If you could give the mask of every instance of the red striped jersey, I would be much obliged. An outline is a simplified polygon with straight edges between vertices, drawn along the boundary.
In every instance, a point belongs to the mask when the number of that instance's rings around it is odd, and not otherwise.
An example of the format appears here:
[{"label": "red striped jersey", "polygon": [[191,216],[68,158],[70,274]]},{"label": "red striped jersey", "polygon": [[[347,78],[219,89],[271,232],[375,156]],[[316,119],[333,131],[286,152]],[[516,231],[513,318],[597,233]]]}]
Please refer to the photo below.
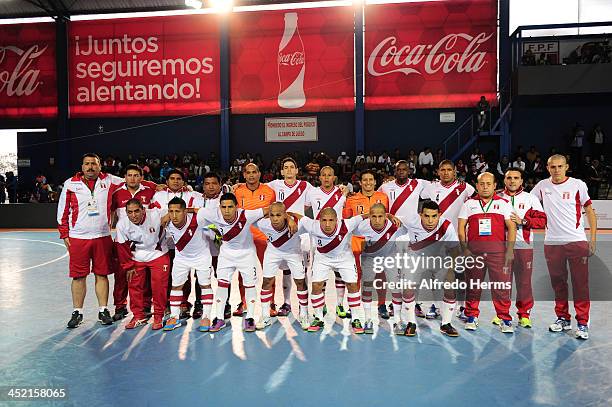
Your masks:
[{"label": "red striped jersey", "polygon": [[172,240],[176,249],[175,260],[181,260],[193,263],[206,263],[210,257],[210,242],[212,231],[206,228],[207,223],[203,221],[199,215],[191,214],[187,214],[185,224],[180,227],[175,226],[172,222],[168,223],[166,229]]},{"label": "red striped jersey", "polygon": [[467,239],[470,250],[475,253],[491,252],[490,253],[505,251],[506,229],[505,221],[510,219],[512,208],[506,200],[494,194],[492,198],[486,203],[477,196],[465,202],[459,214],[459,219],[467,219]]},{"label": "red striped jersey", "polygon": [[300,241],[300,237],[298,233],[290,234],[289,228],[286,225],[281,231],[277,230],[273,227],[269,218],[263,218],[256,223],[256,227],[267,236],[267,250],[280,256],[284,254],[297,254],[301,253]]},{"label": "red striped jersey", "polygon": [[153,198],[156,193],[156,189],[150,185],[140,184],[138,190],[134,193],[133,193],[127,189],[127,185],[125,183],[114,191],[112,196],[111,211],[116,211],[119,220],[127,217],[126,204],[130,199],[135,198],[139,199],[145,208],[149,207],[153,200]]},{"label": "red striped jersey", "polygon": [[216,226],[223,238],[223,242],[221,246],[221,254],[225,250],[240,250],[251,249],[255,247],[251,230],[252,225],[264,216],[263,209],[246,210],[238,207],[233,221],[226,221],[218,208],[203,208],[198,211],[198,221],[205,225],[212,224]]},{"label": "red striped jersey", "polygon": [[420,255],[431,256],[441,255],[444,256],[452,249],[459,246],[459,240],[455,229],[450,220],[444,217],[440,217],[438,223],[435,228],[429,231],[423,227],[420,217],[413,217],[404,224],[406,235],[410,244],[409,251]]},{"label": "red striped jersey", "polygon": [[405,184],[400,185],[397,181],[389,182],[382,184],[379,190],[385,193],[389,199],[389,213],[398,216],[408,217],[417,215],[418,211],[418,205],[420,194],[427,182],[419,179],[408,179]]},{"label": "red striped jersey", "polygon": [[355,233],[363,237],[364,241],[364,246],[361,252],[361,256],[372,257],[394,255],[396,251],[396,243],[397,238],[405,234],[407,230],[402,226],[398,228],[391,221],[387,219],[382,229],[378,230],[373,227],[369,219],[364,219],[355,231]]},{"label": "red striped jersey", "polygon": [[511,204],[513,211],[520,218],[526,221],[526,225],[517,225],[517,231],[515,248],[522,249],[533,248],[533,238],[532,229],[542,229],[546,227],[547,218],[540,202],[534,195],[524,192],[521,187],[513,196],[506,189],[498,195],[505,199]]},{"label": "red striped jersey", "polygon": [[289,185],[285,180],[274,180],[266,184],[275,191],[277,201],[284,203],[287,211],[299,214],[303,216],[304,214],[304,209],[306,202],[307,193],[315,188],[308,182],[303,180],[297,180],[293,185]]},{"label": "red striped jersey", "polygon": [[558,184],[553,183],[551,178],[540,181],[533,189],[531,193],[542,202],[544,211],[547,216],[547,223],[545,237],[545,242],[564,242],[587,241],[584,226],[583,208],[591,205],[591,200],[589,196],[587,187],[584,181],[569,176],[565,181]]},{"label": "red striped jersey", "polygon": [[161,228],[161,215],[159,209],[145,210],[143,221],[139,224],[135,224],[126,216],[119,220],[116,226],[116,241],[119,245],[119,256],[121,265],[124,270],[133,269],[133,262],[146,262],[154,260],[160,257],[169,251],[165,242],[165,230]]},{"label": "red striped jersey", "polygon": [[330,234],[325,233],[322,229],[319,221],[304,217],[300,218],[300,225],[306,232],[310,234],[312,240],[316,246],[317,256],[322,255],[330,259],[339,258],[348,255],[352,256],[351,243],[352,232],[358,227],[363,218],[361,215],[347,219],[343,219],[339,216],[335,230]]},{"label": "red striped jersey", "polygon": [[307,193],[305,204],[307,206],[311,206],[313,211],[313,217],[318,220],[320,212],[323,208],[330,207],[336,211],[338,219],[342,218],[342,212],[346,199],[342,193],[338,186],[334,186],[330,191],[325,191],[320,187],[310,189]]},{"label": "red striped jersey", "polygon": [[456,230],[457,227],[459,213],[464,202],[472,196],[475,192],[474,187],[469,184],[455,180],[451,185],[445,185],[438,180],[426,184],[421,194],[421,198],[425,199],[429,199],[437,203],[440,207],[440,214],[451,221]]}]

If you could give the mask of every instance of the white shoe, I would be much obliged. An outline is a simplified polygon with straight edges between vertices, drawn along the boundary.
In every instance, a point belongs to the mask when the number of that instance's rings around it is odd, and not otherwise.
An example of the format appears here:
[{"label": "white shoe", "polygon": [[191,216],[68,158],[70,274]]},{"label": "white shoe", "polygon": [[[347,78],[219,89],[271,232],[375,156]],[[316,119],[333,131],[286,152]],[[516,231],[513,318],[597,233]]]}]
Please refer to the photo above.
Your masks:
[{"label": "white shoe", "polygon": [[395,323],[393,327],[393,331],[395,335],[399,335],[403,336],[405,333],[406,328],[407,326],[406,324],[402,322],[397,322],[399,323]]},{"label": "white shoe", "polygon": [[502,321],[499,326],[502,333],[506,333],[510,334],[514,333],[514,329],[511,321],[507,321],[503,320]]},{"label": "white shoe", "polygon": [[304,331],[307,331],[310,325],[310,320],[308,316],[309,315],[300,315],[299,320],[301,327]]},{"label": "white shoe", "polygon": [[465,329],[474,331],[477,330],[478,326],[478,318],[476,317],[468,317],[468,318],[465,324]]},{"label": "white shoe", "polygon": [[272,325],[276,320],[276,318],[274,317],[269,317],[269,316],[262,319],[256,323],[256,329],[258,330],[262,330]]},{"label": "white shoe", "polygon": [[589,337],[589,333],[588,326],[579,324],[575,332],[575,335],[577,339],[587,340]]},{"label": "white shoe", "polygon": [[560,332],[573,329],[571,327],[571,322],[562,318],[558,318],[554,323],[549,326],[549,331],[552,332]]}]

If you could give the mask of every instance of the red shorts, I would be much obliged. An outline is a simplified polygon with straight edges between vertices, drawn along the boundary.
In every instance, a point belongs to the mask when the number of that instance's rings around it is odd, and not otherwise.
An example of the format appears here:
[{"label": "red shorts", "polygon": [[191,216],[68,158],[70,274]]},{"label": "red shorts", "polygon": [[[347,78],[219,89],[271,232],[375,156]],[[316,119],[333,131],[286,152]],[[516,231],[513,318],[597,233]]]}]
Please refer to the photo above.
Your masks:
[{"label": "red shorts", "polygon": [[70,238],[69,260],[69,277],[74,278],[86,277],[91,272],[97,275],[107,275],[112,274],[111,260],[113,248],[113,242],[111,236],[106,236],[94,239],[86,239]]}]

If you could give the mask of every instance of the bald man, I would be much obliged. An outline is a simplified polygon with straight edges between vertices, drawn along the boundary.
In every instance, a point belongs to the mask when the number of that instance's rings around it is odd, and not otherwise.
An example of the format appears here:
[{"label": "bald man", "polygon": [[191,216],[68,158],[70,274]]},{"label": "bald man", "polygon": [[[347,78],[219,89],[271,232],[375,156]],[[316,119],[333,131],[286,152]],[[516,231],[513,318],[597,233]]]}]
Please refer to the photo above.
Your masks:
[{"label": "bald man", "polygon": [[513,213],[512,206],[504,199],[495,194],[496,184],[494,174],[487,172],[478,175],[476,188],[477,196],[469,199],[465,202],[459,214],[458,229],[458,236],[464,251],[464,256],[475,258],[473,264],[466,264],[466,280],[468,284],[466,295],[466,308],[465,313],[467,318],[465,329],[474,330],[478,329],[479,303],[482,290],[485,286],[485,273],[489,272],[490,285],[496,314],[500,321],[500,331],[511,335],[514,331],[510,311],[511,302],[510,298],[512,281],[511,268],[514,255],[514,246],[516,234],[516,226],[511,218]]}]

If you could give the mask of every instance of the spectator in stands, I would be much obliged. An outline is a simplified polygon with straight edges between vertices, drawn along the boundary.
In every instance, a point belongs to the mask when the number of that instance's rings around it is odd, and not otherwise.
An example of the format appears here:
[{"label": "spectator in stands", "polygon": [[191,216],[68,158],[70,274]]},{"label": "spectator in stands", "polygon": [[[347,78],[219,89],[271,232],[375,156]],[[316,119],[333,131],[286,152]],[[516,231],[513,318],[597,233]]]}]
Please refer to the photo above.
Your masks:
[{"label": "spectator in stands", "polygon": [[163,164],[162,168],[160,170],[160,178],[165,182],[169,173],[169,172],[173,170],[173,167],[170,166],[168,161],[165,161]]},{"label": "spectator in stands", "polygon": [[342,151],[340,155],[338,157],[336,161],[340,170],[340,174],[346,174],[350,172],[351,168],[350,162],[351,164],[350,158],[346,153],[345,151]]},{"label": "spectator in stands", "polygon": [[475,147],[473,150],[472,154],[470,156],[470,164],[473,163],[475,163],[480,160],[481,153],[480,152],[479,147]]},{"label": "spectator in stands", "polygon": [[477,117],[478,123],[478,131],[483,131],[485,127],[487,120],[487,116],[490,109],[490,103],[486,100],[485,96],[481,96],[481,97],[476,106]]},{"label": "spectator in stands", "polygon": [[524,172],[526,167],[524,160],[523,162],[521,155],[517,156],[515,161],[512,163],[512,167],[515,168],[517,168]]},{"label": "spectator in stands", "polygon": [[1,173],[0,176],[0,204],[4,204],[6,200],[6,182],[5,178]]},{"label": "spectator in stands", "polygon": [[599,160],[603,160],[604,156],[605,136],[601,127],[600,124],[596,124],[593,130],[591,137],[591,152],[593,157]]},{"label": "spectator in stands", "polygon": [[358,157],[355,161],[355,167],[354,165],[355,172],[359,172],[365,170],[367,167],[368,169],[365,156],[361,155],[363,156],[358,156]]},{"label": "spectator in stands", "polygon": [[443,150],[440,148],[438,148],[434,157],[434,165],[433,163],[434,168],[438,168],[439,164],[446,158],[444,155]]},{"label": "spectator in stands", "polygon": [[602,174],[602,170],[598,159],[593,159],[592,161],[586,170],[585,175],[585,179],[591,199],[598,199],[599,195],[599,189],[600,185],[603,180]]},{"label": "spectator in stands", "polygon": [[523,53],[521,60],[521,64],[524,66],[532,66],[536,64],[535,56],[532,51],[531,49],[526,49],[528,50]]},{"label": "spectator in stands", "polygon": [[496,175],[498,180],[503,178],[510,165],[509,159],[507,155],[503,155],[502,158],[500,162],[498,162],[496,167],[497,173]]},{"label": "spectator in stands", "polygon": [[217,171],[219,168],[219,161],[215,153],[214,152],[210,152],[208,159],[206,160],[206,164],[207,164],[211,171]]},{"label": "spectator in stands", "polygon": [[467,168],[463,160],[464,159],[458,159],[456,165],[456,169],[459,174],[462,173],[467,173]]},{"label": "spectator in stands", "polygon": [[315,177],[318,176],[319,171],[321,167],[317,161],[315,154],[312,154],[309,162],[306,166],[306,172],[307,176],[311,177]]},{"label": "spectator in stands", "polygon": [[418,156],[413,148],[409,150],[407,161],[413,164],[412,168],[416,168],[418,164]]},{"label": "spectator in stands", "polygon": [[384,167],[391,164],[391,159],[387,152],[386,151],[382,151],[384,152],[379,156],[378,161],[379,168],[380,167]]},{"label": "spectator in stands", "polygon": [[402,159],[400,149],[398,148],[396,148],[393,153],[392,157],[392,163],[394,164],[398,161]]},{"label": "spectator in stands", "polygon": [[536,181],[534,177],[530,176],[526,179],[525,186],[526,191],[531,191],[536,184]]},{"label": "spectator in stands", "polygon": [[359,150],[357,153],[354,163],[355,163],[355,165],[361,160],[363,160],[364,164],[366,162],[364,153],[362,152],[364,151]]},{"label": "spectator in stands", "polygon": [[582,168],[582,155],[583,151],[584,141],[585,134],[584,129],[581,124],[577,123],[574,127],[570,143],[571,158],[574,168],[574,176],[578,176],[581,175],[577,172]]},{"label": "spectator in stands", "polygon": [[17,191],[18,185],[17,178],[12,171],[9,171],[5,173],[6,179],[6,187],[8,194],[9,203],[16,203],[17,201]]},{"label": "spectator in stands", "polygon": [[378,161],[378,160],[374,152],[372,151],[371,151],[366,158],[366,163],[370,168],[376,165]]},{"label": "spectator in stands", "polygon": [[537,61],[537,65],[550,65],[550,62],[546,53],[540,53],[539,57]]},{"label": "spectator in stands", "polygon": [[433,156],[429,147],[425,147],[425,149],[419,153],[418,160],[418,167],[427,167],[431,168],[434,164],[434,160]]},{"label": "spectator in stands", "polygon": [[534,145],[531,145],[529,150],[526,154],[527,163],[526,163],[530,170],[533,166],[533,162],[534,163],[537,156],[539,156],[539,153]]},{"label": "spectator in stands", "polygon": [[472,185],[476,185],[477,179],[480,174],[480,173],[477,168],[476,163],[472,163],[470,166],[470,169],[466,176],[466,182]]},{"label": "spectator in stands", "polygon": [[540,156],[538,155],[535,160],[530,170],[536,178],[540,180],[544,178],[544,174],[545,166]]}]

